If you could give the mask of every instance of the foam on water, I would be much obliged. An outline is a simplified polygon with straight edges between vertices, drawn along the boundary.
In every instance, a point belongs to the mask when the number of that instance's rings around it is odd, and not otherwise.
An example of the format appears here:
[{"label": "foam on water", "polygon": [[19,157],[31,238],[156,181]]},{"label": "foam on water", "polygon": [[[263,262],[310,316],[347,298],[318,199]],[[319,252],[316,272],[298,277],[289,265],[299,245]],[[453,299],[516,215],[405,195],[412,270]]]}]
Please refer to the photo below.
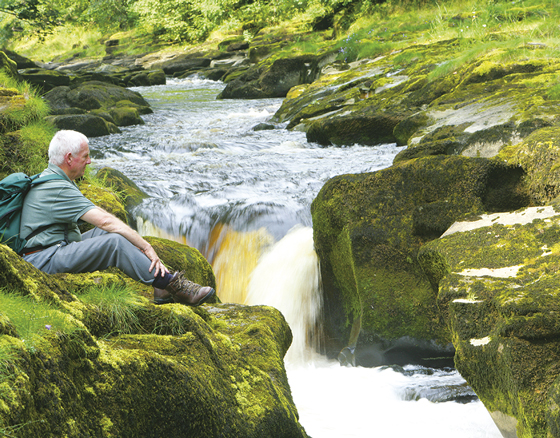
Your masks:
[{"label": "foam on water", "polygon": [[[341,367],[337,362],[319,358],[306,365],[287,365],[287,371],[293,397],[299,413],[301,423],[310,437],[315,438],[468,438],[501,438],[501,435],[482,403],[477,401],[464,404],[455,402],[434,403],[424,398],[411,401],[405,399],[406,389],[422,383],[422,378],[404,375],[389,368],[381,368]],[[448,379],[457,379],[457,372],[438,376],[437,384],[443,387]]]}]

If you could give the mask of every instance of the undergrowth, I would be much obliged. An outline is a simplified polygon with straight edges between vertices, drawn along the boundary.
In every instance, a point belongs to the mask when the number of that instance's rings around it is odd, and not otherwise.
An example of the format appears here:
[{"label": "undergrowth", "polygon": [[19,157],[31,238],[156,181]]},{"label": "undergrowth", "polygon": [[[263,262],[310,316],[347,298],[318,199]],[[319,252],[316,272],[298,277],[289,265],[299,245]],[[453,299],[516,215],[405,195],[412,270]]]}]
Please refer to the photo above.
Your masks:
[{"label": "undergrowth", "polygon": [[71,334],[82,328],[75,320],[65,313],[55,308],[51,304],[37,301],[33,298],[28,296],[21,296],[13,293],[9,293],[6,289],[0,290],[0,308],[2,312],[8,319],[15,328],[19,338],[24,344],[28,350],[35,351],[37,346],[41,341],[43,337],[58,333],[63,334]]},{"label": "undergrowth", "polygon": [[125,286],[113,285],[106,287],[92,287],[79,294],[79,297],[84,303],[92,305],[96,310],[107,317],[113,334],[129,334],[138,333],[141,329],[139,314],[143,309],[141,298],[136,291]]}]

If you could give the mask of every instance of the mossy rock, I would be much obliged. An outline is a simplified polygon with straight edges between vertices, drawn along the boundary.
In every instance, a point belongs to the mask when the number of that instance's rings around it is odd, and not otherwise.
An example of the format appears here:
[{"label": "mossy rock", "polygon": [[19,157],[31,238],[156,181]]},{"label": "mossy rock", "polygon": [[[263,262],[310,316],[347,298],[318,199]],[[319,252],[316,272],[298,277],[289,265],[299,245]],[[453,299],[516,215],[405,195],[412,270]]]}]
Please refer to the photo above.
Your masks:
[{"label": "mossy rock", "polygon": [[157,70],[151,70],[147,72],[148,79],[150,85],[165,85],[166,83],[166,76],[164,71],[160,69],[155,69]]},{"label": "mossy rock", "polygon": [[190,55],[180,55],[170,60],[154,64],[154,66],[162,70],[167,75],[171,75],[193,69],[197,69],[209,67],[211,63],[212,59],[211,57],[193,57]]},{"label": "mossy rock", "polygon": [[31,68],[38,68],[37,64],[30,59],[12,51],[5,49],[3,51],[10,59],[16,63],[16,70]]},{"label": "mossy rock", "polygon": [[115,107],[118,108],[133,108],[137,110],[139,114],[144,115],[153,113],[153,110],[148,106],[140,105],[129,100],[122,100],[117,102],[116,101]]},{"label": "mossy rock", "polygon": [[129,87],[136,86],[143,86],[162,85],[166,85],[166,77],[165,72],[161,69],[156,69],[156,70],[133,72],[126,75],[122,78],[123,82]]},{"label": "mossy rock", "polygon": [[126,107],[120,107],[116,108],[111,108],[110,113],[117,126],[121,126],[142,125],[145,123],[140,116],[138,111],[136,108]]},{"label": "mossy rock", "polygon": [[[90,304],[85,298],[91,286],[123,286],[128,282],[121,272],[47,275],[39,271],[4,246],[0,245],[0,274],[3,284],[11,284],[11,291],[3,290],[1,294],[28,295],[52,306],[53,310],[65,316],[64,328],[49,319],[44,320],[50,326],[32,339],[21,339],[20,331],[26,327],[15,325],[1,315],[0,351],[9,352],[11,358],[2,364],[9,369],[10,379],[2,379],[3,395],[0,417],[3,427],[19,427],[18,437],[50,437],[88,435],[110,435],[122,437],[181,437],[185,436],[214,437],[218,434],[224,437],[308,437],[299,422],[284,369],[283,358],[291,342],[291,332],[281,313],[275,309],[262,306],[220,305],[192,308],[178,304],[155,306],[141,297],[126,305],[127,325],[123,326],[107,306]],[[176,256],[180,251],[177,243],[171,258],[181,265]]]},{"label": "mossy rock", "polygon": [[558,429],[558,384],[560,372],[560,348],[556,340],[560,334],[560,301],[558,295],[560,256],[558,244],[560,233],[560,215],[554,207],[532,207],[512,213],[499,213],[481,216],[479,220],[454,224],[444,236],[425,245],[419,251],[418,260],[438,291],[438,304],[449,325],[456,350],[455,363],[457,368],[482,401],[505,436],[554,436]]},{"label": "mossy rock", "polygon": [[[289,122],[288,127],[307,131],[309,141],[325,145],[380,144],[387,141],[409,146],[412,150],[400,156],[398,160],[438,154],[450,154],[489,158],[498,154],[501,148],[517,143],[536,129],[558,125],[556,96],[549,90],[557,83],[556,74],[558,67],[557,62],[540,60],[503,62],[500,51],[493,51],[465,63],[448,72],[439,72],[458,49],[459,43],[456,39],[428,45],[412,45],[402,50],[361,64],[350,70],[324,76],[291,99],[286,99],[273,118],[277,121]],[[428,139],[433,132],[441,133],[444,128],[450,128],[448,138]],[[351,88],[355,94],[348,98]]]},{"label": "mossy rock", "polygon": [[64,130],[74,130],[82,133],[88,137],[95,137],[107,135],[114,133],[121,133],[117,126],[109,122],[103,118],[92,114],[79,114],[77,115],[70,115],[48,116],[45,119],[54,125],[59,129]]},{"label": "mossy rock", "polygon": [[137,105],[150,107],[146,100],[137,92],[132,91],[122,87],[97,81],[90,81],[70,87],[58,87],[47,93],[43,96],[53,108],[65,108],[76,107],[88,110],[103,108],[112,108],[118,101],[128,100]]},{"label": "mossy rock", "polygon": [[24,80],[37,87],[43,92],[49,91],[58,86],[68,86],[70,83],[70,78],[67,74],[54,70],[50,70],[42,68],[31,68],[22,70],[20,74]]},{"label": "mossy rock", "polygon": [[502,159],[509,163],[519,165],[524,169],[531,198],[535,204],[542,205],[550,202],[560,195],[560,128],[556,127],[550,127],[537,130],[530,135],[522,142],[517,144],[503,149],[497,159]]},{"label": "mossy rock", "polygon": [[1,51],[0,52],[0,69],[4,69],[10,76],[16,79],[21,79],[21,77],[18,72],[18,70],[17,63],[8,57],[5,52]]},{"label": "mossy rock", "polygon": [[297,56],[299,57],[277,59],[269,65],[265,64],[259,65],[251,68],[233,81],[229,78],[226,87],[218,97],[223,99],[232,98],[240,98],[244,99],[257,98],[264,98],[285,97],[291,88],[298,85],[312,82],[317,76],[317,65],[320,58],[310,55]]},{"label": "mossy rock", "polygon": [[[127,223],[127,214],[123,205],[118,197],[114,192],[107,188],[97,186],[83,182],[82,181],[79,185],[80,190],[84,196],[94,203],[98,207],[102,208],[117,217],[124,222]],[[93,225],[86,223],[80,226],[80,230],[82,233],[93,228]]]},{"label": "mossy rock", "polygon": [[[117,126],[115,121],[111,114],[106,110],[104,109],[96,109],[88,112],[84,111],[86,110],[82,110],[84,115],[85,114],[94,115],[102,118],[107,122],[110,124]],[[72,114],[72,112],[68,111],[67,114]],[[81,114],[78,110],[77,114]]]},{"label": "mossy rock", "polygon": [[[329,180],[312,203],[312,211],[315,246],[320,260],[326,312],[325,313],[329,355],[334,356],[346,346],[357,341],[351,338],[361,320],[361,331],[357,342],[363,346],[364,361],[368,361],[373,349],[377,351],[371,360],[386,361],[385,353],[407,336],[420,342],[435,342],[445,353],[450,338],[436,305],[436,296],[428,279],[416,260],[416,253],[422,244],[440,236],[456,219],[489,211],[500,211],[519,208],[528,204],[528,198],[523,189],[522,172],[517,166],[509,166],[486,159],[442,156],[412,160],[377,172],[357,175],[342,175]],[[362,354],[358,348],[356,360]]]},{"label": "mossy rock", "polygon": [[395,143],[397,140],[393,134],[393,129],[403,120],[404,114],[380,114],[356,111],[350,114],[337,116],[325,117],[311,123],[307,129],[306,137],[308,142],[315,142],[323,146],[335,145],[337,146],[358,144],[367,145],[376,145],[386,143]]},{"label": "mossy rock", "polygon": [[139,188],[134,182],[119,171],[109,167],[104,167],[98,171],[97,176],[100,179],[113,190],[120,194],[124,200],[125,208],[128,212],[141,203],[148,195]]}]

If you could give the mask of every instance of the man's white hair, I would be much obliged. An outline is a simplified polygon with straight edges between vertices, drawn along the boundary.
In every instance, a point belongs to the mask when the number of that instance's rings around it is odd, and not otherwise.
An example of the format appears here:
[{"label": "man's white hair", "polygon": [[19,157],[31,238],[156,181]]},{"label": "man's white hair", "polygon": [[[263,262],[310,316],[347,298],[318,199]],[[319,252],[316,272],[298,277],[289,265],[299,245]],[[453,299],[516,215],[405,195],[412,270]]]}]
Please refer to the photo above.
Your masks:
[{"label": "man's white hair", "polygon": [[69,130],[60,130],[55,134],[50,143],[48,153],[49,163],[60,166],[64,161],[64,156],[69,152],[73,155],[77,155],[81,148],[82,142],[88,144],[88,140],[86,136],[80,132]]}]

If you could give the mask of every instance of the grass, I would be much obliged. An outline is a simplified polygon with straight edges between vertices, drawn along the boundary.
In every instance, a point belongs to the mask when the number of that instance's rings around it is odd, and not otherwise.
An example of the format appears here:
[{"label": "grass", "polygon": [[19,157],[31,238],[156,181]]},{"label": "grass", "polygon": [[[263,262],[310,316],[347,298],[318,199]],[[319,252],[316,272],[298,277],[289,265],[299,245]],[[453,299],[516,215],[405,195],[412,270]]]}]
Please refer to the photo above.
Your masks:
[{"label": "grass", "polygon": [[14,48],[21,54],[25,56],[30,56],[34,61],[47,62],[55,61],[70,58],[74,56],[85,57],[100,57],[105,56],[105,47],[100,41],[103,36],[102,32],[94,27],[87,27],[67,25],[59,27],[53,34],[48,36],[44,42],[38,36],[34,35],[18,40]]},{"label": "grass", "polygon": [[84,303],[92,305],[101,313],[107,316],[113,333],[124,334],[138,333],[141,329],[140,323],[139,312],[143,309],[141,297],[132,289],[125,286],[112,285],[108,287],[96,287],[90,288],[80,294],[79,297]]},{"label": "grass", "polygon": [[16,329],[18,336],[24,343],[27,349],[31,351],[35,350],[37,345],[43,337],[56,333],[72,334],[77,330],[82,330],[70,316],[55,308],[51,304],[36,301],[31,297],[9,293],[6,289],[0,291],[0,309],[2,309],[2,314],[6,316]]}]

